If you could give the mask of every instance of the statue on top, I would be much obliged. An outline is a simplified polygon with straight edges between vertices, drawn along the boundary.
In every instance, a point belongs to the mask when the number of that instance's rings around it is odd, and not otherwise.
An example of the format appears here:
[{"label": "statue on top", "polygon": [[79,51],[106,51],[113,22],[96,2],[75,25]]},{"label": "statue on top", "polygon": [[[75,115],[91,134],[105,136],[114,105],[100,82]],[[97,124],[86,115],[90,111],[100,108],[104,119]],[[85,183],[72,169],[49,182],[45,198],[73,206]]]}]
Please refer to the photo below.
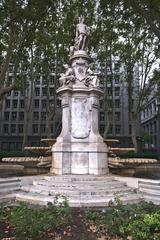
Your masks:
[{"label": "statue on top", "polygon": [[85,49],[87,45],[88,36],[90,35],[90,28],[85,24],[84,23],[84,17],[82,16],[80,17],[79,18],[79,23],[77,24],[76,31],[75,43],[73,47],[72,45],[70,48],[70,56],[74,54],[74,50],[85,50]]},{"label": "statue on top", "polygon": [[84,17],[81,16],[79,19],[79,23],[77,25],[76,29],[76,33],[75,44],[77,49],[79,50],[83,50],[85,49],[88,37],[90,34],[90,28],[85,24],[84,23]]}]

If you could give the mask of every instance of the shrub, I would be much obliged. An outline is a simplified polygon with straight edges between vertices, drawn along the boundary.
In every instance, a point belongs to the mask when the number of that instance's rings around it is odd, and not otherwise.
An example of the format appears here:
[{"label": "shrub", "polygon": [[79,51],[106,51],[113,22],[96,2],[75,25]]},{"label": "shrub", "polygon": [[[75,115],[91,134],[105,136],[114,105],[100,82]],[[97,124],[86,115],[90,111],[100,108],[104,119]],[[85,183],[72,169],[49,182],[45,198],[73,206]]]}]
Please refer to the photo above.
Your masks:
[{"label": "shrub", "polygon": [[150,214],[145,214],[141,215],[137,220],[136,217],[133,221],[128,224],[124,224],[120,226],[120,231],[121,235],[125,236],[129,235],[135,240],[140,240],[138,239],[145,240],[159,240],[160,238],[160,211]]},{"label": "shrub", "polygon": [[61,206],[57,206],[50,204],[49,204],[47,208],[32,208],[27,205],[28,204],[21,203],[19,207],[16,207],[12,209],[11,210],[8,214],[8,219],[9,223],[15,227],[16,236],[18,240],[25,239],[27,240],[31,238],[38,239],[42,239],[42,237],[46,236],[47,231],[51,229],[56,230],[60,228],[65,225],[71,221],[71,210],[68,205],[66,201],[64,204],[62,202]]}]

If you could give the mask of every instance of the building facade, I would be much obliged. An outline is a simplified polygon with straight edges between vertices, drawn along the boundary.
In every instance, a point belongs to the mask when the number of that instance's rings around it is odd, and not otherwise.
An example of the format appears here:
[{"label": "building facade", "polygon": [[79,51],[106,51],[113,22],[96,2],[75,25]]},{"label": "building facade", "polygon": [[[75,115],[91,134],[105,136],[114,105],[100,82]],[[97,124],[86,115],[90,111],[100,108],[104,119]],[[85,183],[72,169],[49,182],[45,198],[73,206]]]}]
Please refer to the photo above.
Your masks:
[{"label": "building facade", "polygon": [[[100,104],[100,113],[99,117],[100,127],[100,132],[103,136],[105,130],[106,122],[109,123],[107,135],[107,138],[113,138],[119,140],[120,143],[114,144],[121,147],[133,147],[131,135],[132,134],[131,123],[128,112],[128,94],[127,83],[125,79],[125,65],[120,62],[118,58],[113,58],[111,67],[108,65],[106,70],[104,65],[101,66],[102,79],[101,86],[102,89],[106,89],[106,102],[105,97],[101,99]],[[136,106],[137,92],[139,85],[139,73],[138,66],[135,66],[134,73],[134,92],[132,98],[132,111],[134,111]],[[140,135],[140,128],[139,119],[137,119],[136,133],[137,137]],[[108,119],[105,118],[105,104],[107,104],[107,111]],[[104,81],[105,78],[104,73],[107,69],[107,81]],[[112,66],[112,77],[111,74],[111,68]]]},{"label": "building facade", "polygon": [[145,108],[141,113],[141,124],[142,132],[143,148],[146,150],[155,151],[159,153],[160,153],[160,104],[156,95],[157,91],[157,86],[155,86],[150,97],[146,107]]},{"label": "building facade", "polygon": [[[36,146],[40,145],[40,140],[43,138],[48,138],[47,131],[47,108],[48,98],[50,103],[54,102],[55,88],[55,78],[54,73],[51,73],[48,78],[49,84],[49,90],[47,87],[45,77],[37,74],[34,84],[34,91],[31,90],[31,84],[28,85],[27,93],[28,94],[16,91],[11,91],[4,99],[0,107],[0,151],[10,151],[21,150],[24,139],[24,132],[27,124],[27,142],[29,146]],[[105,81],[105,73],[107,70],[107,79],[111,79],[110,67],[99,63],[97,70],[101,73],[101,88],[107,90],[106,101],[103,96],[100,102],[99,125],[101,135],[103,135],[105,130],[106,122],[109,123],[108,127],[107,138],[114,138],[119,140],[118,146],[129,147],[133,146],[131,138],[131,125],[128,113],[128,106],[127,85],[125,79],[125,67],[118,59],[114,58],[112,62],[112,81]],[[61,115],[56,113],[56,118],[54,118],[56,128],[52,123],[53,119],[51,119],[51,138],[58,136],[61,129]],[[26,117],[26,101],[30,100],[32,97],[32,104],[28,120]],[[138,68],[135,68],[134,74],[136,87],[138,87]],[[12,66],[10,66],[8,76],[12,82]],[[133,104],[133,111],[136,101],[136,93],[132,98]],[[106,121],[105,109],[107,103],[107,113],[108,117]],[[137,124],[137,136],[139,136],[139,127]]]}]

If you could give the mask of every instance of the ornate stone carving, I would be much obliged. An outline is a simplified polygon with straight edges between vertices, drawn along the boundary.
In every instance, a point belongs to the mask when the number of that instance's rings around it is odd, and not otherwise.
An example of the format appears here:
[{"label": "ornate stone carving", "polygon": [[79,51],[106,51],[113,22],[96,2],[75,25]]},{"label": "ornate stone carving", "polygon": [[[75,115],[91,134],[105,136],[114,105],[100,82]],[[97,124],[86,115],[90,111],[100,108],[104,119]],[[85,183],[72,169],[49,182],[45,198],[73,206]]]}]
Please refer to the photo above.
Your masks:
[{"label": "ornate stone carving", "polygon": [[75,80],[74,72],[72,68],[71,67],[70,68],[68,64],[64,64],[64,67],[66,71],[64,72],[66,73],[61,73],[61,75],[59,79],[60,85],[62,86],[67,85],[71,82],[74,82]]},{"label": "ornate stone carving", "polygon": [[93,72],[91,68],[90,67],[88,68],[86,74],[87,72],[87,75],[85,79],[84,83],[88,88],[90,86],[95,87],[99,87],[99,83],[98,74]]}]

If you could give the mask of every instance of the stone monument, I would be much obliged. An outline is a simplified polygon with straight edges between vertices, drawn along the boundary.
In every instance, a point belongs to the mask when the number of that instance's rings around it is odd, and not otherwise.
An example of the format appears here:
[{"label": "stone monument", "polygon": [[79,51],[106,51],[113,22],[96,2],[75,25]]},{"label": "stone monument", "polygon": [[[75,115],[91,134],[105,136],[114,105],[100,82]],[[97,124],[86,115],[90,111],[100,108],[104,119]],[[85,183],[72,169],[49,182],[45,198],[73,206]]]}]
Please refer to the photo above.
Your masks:
[{"label": "stone monument", "polygon": [[69,64],[64,64],[65,73],[62,73],[59,80],[61,86],[58,88],[57,93],[61,100],[62,112],[62,130],[56,141],[56,142],[52,148],[52,164],[51,173],[60,175],[67,174],[89,174],[100,175],[108,173],[108,149],[99,133],[98,124],[99,98],[104,92],[99,87],[99,82],[98,75],[91,69],[92,60],[87,53],[87,48],[88,38],[90,34],[90,29],[84,22],[84,18],[80,17],[77,25],[74,46],[70,46],[70,55]]}]

